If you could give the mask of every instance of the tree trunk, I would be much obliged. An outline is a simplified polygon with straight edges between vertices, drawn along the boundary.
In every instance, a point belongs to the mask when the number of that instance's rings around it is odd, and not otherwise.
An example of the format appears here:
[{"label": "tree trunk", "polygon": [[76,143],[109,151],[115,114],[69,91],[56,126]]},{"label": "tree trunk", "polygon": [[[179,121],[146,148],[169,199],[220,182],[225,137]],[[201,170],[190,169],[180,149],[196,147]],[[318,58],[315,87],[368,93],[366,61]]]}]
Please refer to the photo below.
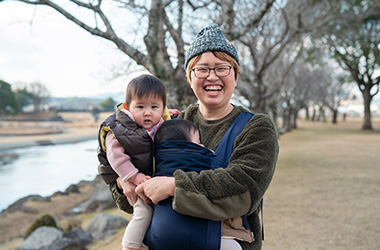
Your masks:
[{"label": "tree trunk", "polygon": [[306,119],[305,117],[306,120],[310,120],[310,116],[309,107],[307,106],[305,107]]},{"label": "tree trunk", "polygon": [[278,106],[276,101],[272,101],[269,106],[269,112],[270,116],[272,119],[277,129],[279,127],[278,122],[278,118],[277,120],[278,114]]},{"label": "tree trunk", "polygon": [[298,109],[296,110],[294,110],[292,116],[293,117],[292,122],[292,129],[296,129],[298,128],[297,123],[297,119],[299,111]]},{"label": "tree trunk", "polygon": [[366,88],[362,91],[364,103],[364,118],[362,128],[362,130],[373,130],[372,126],[371,117],[371,111],[370,106],[372,98],[371,94],[369,93],[370,89]]},{"label": "tree trunk", "polygon": [[313,108],[313,112],[311,121],[312,119],[313,123],[316,119],[316,110],[314,106]]},{"label": "tree trunk", "polygon": [[[264,103],[262,90],[259,83],[256,87],[256,85],[254,82],[252,87],[252,91],[254,94],[251,98],[247,99],[250,101],[250,110],[255,113],[263,113],[264,111]],[[243,93],[242,93],[245,98],[249,97]]]},{"label": "tree trunk", "polygon": [[333,111],[333,117],[332,122],[333,124],[337,124],[337,121],[338,111],[339,110],[335,109]]},{"label": "tree trunk", "polygon": [[282,133],[289,132],[292,130],[291,122],[292,114],[292,109],[288,102],[287,101],[287,106],[284,110],[283,116],[283,120]]}]

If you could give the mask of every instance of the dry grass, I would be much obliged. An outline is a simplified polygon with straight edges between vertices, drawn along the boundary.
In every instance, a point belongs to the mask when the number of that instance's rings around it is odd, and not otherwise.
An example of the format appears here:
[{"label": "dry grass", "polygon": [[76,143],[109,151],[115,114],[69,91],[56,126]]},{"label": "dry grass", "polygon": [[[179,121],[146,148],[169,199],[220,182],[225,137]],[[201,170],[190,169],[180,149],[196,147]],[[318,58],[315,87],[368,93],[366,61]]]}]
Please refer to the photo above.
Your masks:
[{"label": "dry grass", "polygon": [[380,215],[379,211],[380,197],[380,133],[377,120],[375,126],[377,131],[360,131],[360,121],[353,120],[335,125],[330,124],[306,122],[300,123],[299,129],[283,135],[280,139],[280,156],[273,181],[265,197],[264,208],[264,220],[266,237],[264,243],[264,249],[365,249],[380,249],[379,234]]}]

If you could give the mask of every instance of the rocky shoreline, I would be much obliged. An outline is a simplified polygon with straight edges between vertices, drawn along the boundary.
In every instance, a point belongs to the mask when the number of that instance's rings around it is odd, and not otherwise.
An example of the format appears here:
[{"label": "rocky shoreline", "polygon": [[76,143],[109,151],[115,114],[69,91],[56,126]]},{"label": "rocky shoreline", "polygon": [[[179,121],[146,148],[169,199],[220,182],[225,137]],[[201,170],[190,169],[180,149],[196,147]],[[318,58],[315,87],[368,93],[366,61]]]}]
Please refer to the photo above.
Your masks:
[{"label": "rocky shoreline", "polygon": [[[0,249],[6,249],[65,249],[68,247],[83,247],[92,242],[102,240],[117,232],[120,228],[125,227],[127,223],[124,212],[119,215],[104,214],[103,211],[114,210],[118,212],[107,185],[106,186],[98,175],[93,181],[82,181],[76,184],[71,185],[63,192],[56,192],[50,196],[44,197],[37,195],[30,195],[20,199],[9,206],[0,213],[0,218],[2,222],[0,228]],[[58,228],[46,228],[44,227],[40,230],[35,230],[27,239],[23,239],[28,228],[41,214],[49,214],[55,219],[60,227],[67,227],[68,221],[82,221],[76,224],[72,230],[65,232]],[[81,218],[86,217],[91,222],[86,222]],[[50,237],[55,238],[50,243],[48,239]],[[56,239],[59,235],[59,241]]]},{"label": "rocky shoreline", "polygon": [[[0,249],[6,250],[23,249],[87,249],[91,250],[104,249],[119,249],[123,230],[127,222],[125,219],[131,216],[117,209],[107,186],[98,175],[93,181],[81,181],[76,184],[68,186],[65,191],[56,192],[49,196],[31,195],[21,198],[0,212]],[[3,123],[0,127],[0,164],[4,164],[18,156],[10,150],[27,147],[73,143],[95,139],[98,131],[98,124],[85,115],[74,113],[76,114],[64,114],[65,122],[61,124],[59,133],[52,133],[51,128],[47,129],[39,123],[34,124],[30,127],[21,127],[14,125],[6,127]],[[47,214],[51,216],[57,222],[57,228],[50,228],[41,227],[41,230],[35,230],[26,240],[24,238],[29,227],[40,217]],[[102,240],[111,235],[116,239],[109,243],[109,239],[103,244]],[[119,220],[123,223],[115,223]]]}]

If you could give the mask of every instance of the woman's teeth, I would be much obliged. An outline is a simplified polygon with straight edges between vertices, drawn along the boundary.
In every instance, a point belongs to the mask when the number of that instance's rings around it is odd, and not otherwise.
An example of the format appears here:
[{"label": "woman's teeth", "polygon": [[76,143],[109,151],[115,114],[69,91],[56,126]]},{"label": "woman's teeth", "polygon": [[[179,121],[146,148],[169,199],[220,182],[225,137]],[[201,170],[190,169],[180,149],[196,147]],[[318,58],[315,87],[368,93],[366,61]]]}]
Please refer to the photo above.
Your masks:
[{"label": "woman's teeth", "polygon": [[205,89],[207,91],[221,91],[222,89],[222,87],[220,86],[206,86]]}]

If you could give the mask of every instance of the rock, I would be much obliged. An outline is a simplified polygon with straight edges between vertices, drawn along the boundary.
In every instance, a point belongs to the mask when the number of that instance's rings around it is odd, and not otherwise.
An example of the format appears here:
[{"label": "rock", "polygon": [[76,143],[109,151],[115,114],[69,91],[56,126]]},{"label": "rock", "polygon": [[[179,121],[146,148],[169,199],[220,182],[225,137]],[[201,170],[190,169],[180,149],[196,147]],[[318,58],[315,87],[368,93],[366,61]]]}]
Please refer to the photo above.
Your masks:
[{"label": "rock", "polygon": [[101,240],[106,238],[114,234],[116,230],[120,228],[120,227],[124,227],[128,224],[127,220],[121,217],[113,215],[101,213],[95,216],[91,221],[89,226],[87,230],[93,238],[93,239],[97,240]]},{"label": "rock", "polygon": [[50,199],[51,198],[47,197],[46,198],[39,195],[31,195],[27,196],[18,200],[12,204],[6,209],[1,212],[2,214],[11,213],[18,211],[24,212],[27,213],[32,213],[36,212],[35,210],[29,207],[25,206],[24,207],[24,203],[29,201],[46,202],[50,201]]},{"label": "rock", "polygon": [[73,193],[80,193],[79,187],[77,185],[73,184],[71,184],[65,191],[64,193],[68,193],[66,194]]},{"label": "rock", "polygon": [[95,187],[91,197],[87,200],[76,207],[67,212],[69,213],[67,214],[77,213],[81,213],[98,212],[103,211],[107,209],[116,207],[116,205],[113,199],[108,186],[102,182],[99,182]]},{"label": "rock", "polygon": [[72,230],[63,234],[63,237],[62,237],[55,241],[50,245],[46,247],[41,248],[41,250],[83,250],[87,244],[91,243],[92,239],[91,235],[89,233],[82,230],[78,228],[76,228]]},{"label": "rock", "polygon": [[44,247],[49,246],[49,245],[63,236],[63,232],[54,227],[51,227],[43,226],[38,228],[34,231],[30,235],[20,246],[15,249],[18,250],[28,250],[41,249]]},{"label": "rock", "polygon": [[35,230],[16,250],[66,250],[64,249],[77,250],[84,249],[84,247],[92,241],[91,235],[89,233],[77,228],[65,233],[64,233],[56,228],[43,226]]},{"label": "rock", "polygon": [[67,194],[61,191],[57,191],[55,192],[51,195],[52,199],[53,197],[67,195]]}]

